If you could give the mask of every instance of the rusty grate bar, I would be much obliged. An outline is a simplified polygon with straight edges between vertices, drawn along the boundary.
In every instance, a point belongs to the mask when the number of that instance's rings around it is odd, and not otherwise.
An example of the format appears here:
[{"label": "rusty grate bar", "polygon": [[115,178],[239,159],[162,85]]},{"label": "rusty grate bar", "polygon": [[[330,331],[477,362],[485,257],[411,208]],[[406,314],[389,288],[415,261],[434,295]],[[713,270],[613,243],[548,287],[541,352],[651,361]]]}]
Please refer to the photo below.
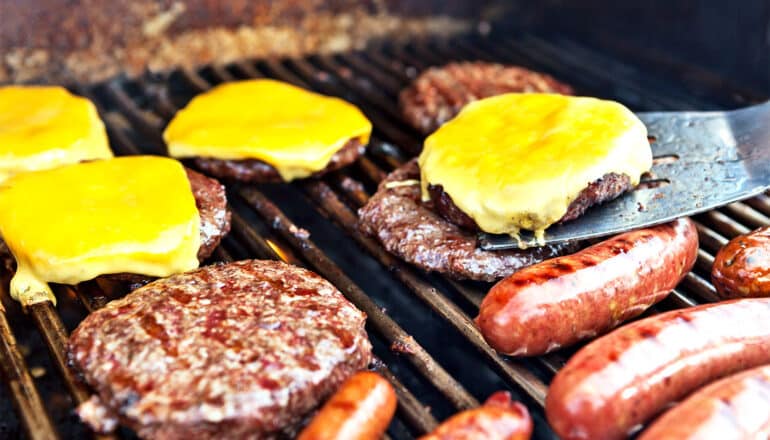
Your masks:
[{"label": "rusty grate bar", "polygon": [[[0,367],[11,397],[14,407],[19,415],[24,430],[29,438],[35,440],[47,440],[59,438],[49,415],[46,410],[24,359],[18,348],[16,339],[7,320],[5,309],[0,304]],[[4,287],[2,294],[7,296]]]}]

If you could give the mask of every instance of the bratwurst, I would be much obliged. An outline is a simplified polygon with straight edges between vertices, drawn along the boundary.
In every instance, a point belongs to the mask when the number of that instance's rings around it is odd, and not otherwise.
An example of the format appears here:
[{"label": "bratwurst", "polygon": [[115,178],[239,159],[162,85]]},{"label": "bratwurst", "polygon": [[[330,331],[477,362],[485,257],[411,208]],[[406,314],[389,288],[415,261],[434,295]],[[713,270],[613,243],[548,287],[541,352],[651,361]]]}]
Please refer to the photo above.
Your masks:
[{"label": "bratwurst", "polygon": [[730,440],[770,438],[770,366],[763,366],[722,379],[694,393],[685,400],[664,414],[639,436],[639,440],[678,440],[697,439]]},{"label": "bratwurst", "polygon": [[482,406],[461,412],[448,419],[431,433],[418,439],[421,440],[474,440],[478,439],[495,440],[528,440],[531,436],[533,427],[531,418],[525,406],[521,403],[512,401],[510,394],[504,391],[498,391],[490,396]]},{"label": "bratwurst", "polygon": [[712,281],[719,295],[723,298],[759,297],[770,296],[770,227],[764,227],[743,235],[737,236],[726,245],[720,249],[715,258],[712,270]]},{"label": "bratwurst", "polygon": [[770,298],[752,298],[699,306],[664,313],[626,325],[592,342],[576,353],[552,380],[546,400],[546,415],[555,432],[563,439],[621,439],[664,409],[666,405],[680,399],[699,387],[721,377],[770,362]]},{"label": "bratwurst", "polygon": [[697,257],[698,241],[697,231],[692,221],[685,218],[664,225],[624,233],[571,255],[554,258],[522,269],[495,285],[481,303],[479,315],[476,321],[487,342],[498,351],[512,355],[540,355],[602,333],[641,313],[652,305],[666,297],[692,267]]}]

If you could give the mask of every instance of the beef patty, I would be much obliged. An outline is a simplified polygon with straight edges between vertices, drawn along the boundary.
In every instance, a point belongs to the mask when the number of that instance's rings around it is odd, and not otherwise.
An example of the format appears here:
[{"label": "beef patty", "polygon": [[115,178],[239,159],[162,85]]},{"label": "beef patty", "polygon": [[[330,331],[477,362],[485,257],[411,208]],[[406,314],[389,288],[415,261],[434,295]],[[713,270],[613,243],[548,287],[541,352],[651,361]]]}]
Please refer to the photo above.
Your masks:
[{"label": "beef patty", "polygon": [[[271,165],[257,159],[233,160],[226,160],[211,158],[200,157],[193,159],[196,167],[208,174],[219,178],[247,182],[262,183],[283,182],[282,178],[276,169]],[[351,139],[338,151],[333,155],[325,168],[313,174],[312,177],[318,177],[329,172],[345,167],[356,161],[363,154],[365,147],[358,139]]]},{"label": "beef patty", "polygon": [[545,74],[536,72],[520,67],[480,62],[461,62],[448,64],[442,67],[432,67],[420,74],[409,87],[401,91],[399,98],[401,109],[406,121],[424,134],[429,134],[458,114],[463,107],[470,102],[484,98],[511,92],[529,92],[573,94],[572,88]]},{"label": "beef patty", "polygon": [[420,175],[417,160],[413,159],[391,173],[381,182],[377,191],[359,212],[361,231],[377,238],[389,252],[397,255],[406,261],[428,271],[434,271],[446,274],[454,278],[487,281],[493,281],[505,277],[522,268],[544,260],[577,250],[577,245],[573,243],[554,245],[523,250],[487,251],[478,248],[476,234],[463,229],[441,217],[436,211],[432,202],[421,202]]},{"label": "beef patty", "polygon": [[[221,240],[229,231],[231,214],[227,206],[227,200],[224,186],[214,179],[205,176],[189,169],[185,169],[200,217],[200,247],[198,251],[198,259],[202,262],[210,256],[219,244]],[[117,281],[127,282],[137,285],[145,284],[152,279],[143,275],[123,273],[117,274],[103,275]],[[15,261],[5,243],[0,240],[0,259],[5,269],[12,273],[16,268]]]},{"label": "beef patty", "polygon": [[333,285],[310,271],[276,261],[250,260],[206,267],[150,283],[88,316],[71,335],[68,350],[71,365],[97,393],[77,408],[80,417],[99,432],[111,431],[118,422],[132,428],[142,438],[169,439],[219,439],[264,438],[297,421],[318,405],[353,373],[366,367],[371,359],[371,346],[364,329],[366,315],[348,302]]},{"label": "beef patty", "polygon": [[[629,176],[612,173],[608,173],[590,184],[580,192],[575,200],[569,205],[566,213],[559,221],[559,223],[576,219],[584,213],[590,206],[612,200],[632,188]],[[428,189],[436,211],[447,220],[459,226],[472,231],[478,231],[479,229],[475,221],[455,205],[450,195],[445,192],[442,185],[429,185]]]},{"label": "beef patty", "polygon": [[186,168],[187,175],[200,217],[200,247],[198,253],[198,259],[202,262],[210,256],[219,244],[221,240],[230,230],[231,213],[227,207],[227,200],[224,186],[216,180]]}]

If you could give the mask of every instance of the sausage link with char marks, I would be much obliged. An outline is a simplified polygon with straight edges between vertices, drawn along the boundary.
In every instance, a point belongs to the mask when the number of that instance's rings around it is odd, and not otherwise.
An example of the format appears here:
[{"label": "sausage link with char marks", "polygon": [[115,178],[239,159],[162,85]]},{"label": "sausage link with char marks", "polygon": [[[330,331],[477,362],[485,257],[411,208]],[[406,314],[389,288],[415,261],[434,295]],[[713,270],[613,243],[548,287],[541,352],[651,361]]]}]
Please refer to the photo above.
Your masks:
[{"label": "sausage link with char marks", "polygon": [[695,393],[662,416],[641,434],[638,440],[711,440],[770,439],[770,366],[764,366],[725,378],[710,385]]},{"label": "sausage link with char marks", "polygon": [[723,298],[762,297],[770,296],[770,227],[763,227],[748,234],[737,236],[717,252],[712,269],[712,281],[719,295]]},{"label": "sausage link with char marks", "polygon": [[553,379],[546,400],[546,417],[555,431],[562,439],[621,439],[657,414],[669,404],[683,397],[704,384],[733,373],[770,362],[770,298],[752,298],[698,306],[664,313],[626,325],[592,342],[576,353]]},{"label": "sausage link with char marks", "polygon": [[625,321],[640,314],[652,305],[666,297],[692,267],[697,257],[698,237],[694,223],[688,219],[680,219],[669,224],[625,233],[587,248],[575,254],[551,259],[523,269],[496,284],[482,302],[477,323],[488,343],[498,351],[513,355],[540,355],[607,331]]},{"label": "sausage link with char marks", "polygon": [[376,440],[380,438],[387,428],[395,412],[397,401],[395,392],[387,380],[372,372],[359,372],[346,381],[314,417],[310,424],[299,435],[298,440]]},{"label": "sausage link with char marks", "polygon": [[478,439],[495,440],[527,440],[531,437],[533,426],[530,416],[525,406],[518,402],[512,402],[509,392],[499,391],[490,396],[483,406],[456,414],[437,427],[432,433],[422,437],[418,440],[474,440]]}]

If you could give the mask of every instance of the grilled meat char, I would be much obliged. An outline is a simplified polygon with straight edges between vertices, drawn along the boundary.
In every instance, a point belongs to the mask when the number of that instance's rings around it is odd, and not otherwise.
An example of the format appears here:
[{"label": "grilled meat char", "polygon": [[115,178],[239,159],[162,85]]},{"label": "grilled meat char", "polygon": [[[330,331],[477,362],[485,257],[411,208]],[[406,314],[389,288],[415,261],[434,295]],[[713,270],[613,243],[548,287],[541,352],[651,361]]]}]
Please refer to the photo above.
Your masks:
[{"label": "grilled meat char", "polygon": [[[243,182],[266,183],[278,183],[284,181],[276,169],[271,165],[257,159],[227,160],[203,157],[194,158],[195,165],[201,170],[210,175],[223,179],[228,179]],[[325,168],[313,174],[314,178],[347,166],[354,162],[364,153],[365,147],[358,138],[350,140],[338,151],[333,155]]]},{"label": "grilled meat char", "polygon": [[458,114],[463,107],[470,102],[489,97],[512,92],[527,92],[573,94],[572,88],[545,74],[536,72],[520,67],[480,62],[460,62],[438,67],[429,68],[416,78],[412,84],[401,92],[399,96],[400,107],[406,121],[424,134],[429,134]]},{"label": "grilled meat char", "polygon": [[249,439],[269,438],[277,431],[300,420],[302,416],[316,407],[353,373],[367,366],[371,358],[371,347],[364,329],[366,315],[351,304],[328,282],[310,271],[275,261],[250,260],[206,267],[153,282],[108,305],[87,317],[71,335],[68,352],[70,363],[97,393],[77,409],[80,417],[98,431],[109,431],[120,423],[132,428],[142,438],[167,439]]},{"label": "grilled meat char", "polygon": [[[608,173],[590,184],[578,194],[577,198],[571,202],[565,214],[558,222],[564,222],[576,219],[584,213],[590,206],[603,203],[619,196],[633,188],[629,176],[612,173]],[[479,229],[474,220],[458,208],[454,203],[450,195],[445,192],[442,185],[429,185],[428,190],[434,203],[435,210],[443,217],[454,224],[469,230],[478,231]]]},{"label": "grilled meat char", "polygon": [[458,279],[469,279],[483,281],[493,281],[505,277],[522,268],[544,260],[577,250],[576,243],[553,245],[523,250],[485,251],[477,247],[477,238],[475,233],[463,229],[438,214],[433,201],[422,202],[419,182],[420,176],[417,160],[413,159],[391,173],[381,182],[377,191],[365,206],[359,210],[360,227],[364,233],[376,237],[388,251],[425,270],[443,273]]},{"label": "grilled meat char", "polygon": [[219,244],[221,240],[230,230],[230,220],[231,214],[227,207],[227,200],[224,186],[216,180],[186,168],[185,170],[195,199],[200,218],[200,247],[198,253],[198,260],[203,261],[209,257]]}]

